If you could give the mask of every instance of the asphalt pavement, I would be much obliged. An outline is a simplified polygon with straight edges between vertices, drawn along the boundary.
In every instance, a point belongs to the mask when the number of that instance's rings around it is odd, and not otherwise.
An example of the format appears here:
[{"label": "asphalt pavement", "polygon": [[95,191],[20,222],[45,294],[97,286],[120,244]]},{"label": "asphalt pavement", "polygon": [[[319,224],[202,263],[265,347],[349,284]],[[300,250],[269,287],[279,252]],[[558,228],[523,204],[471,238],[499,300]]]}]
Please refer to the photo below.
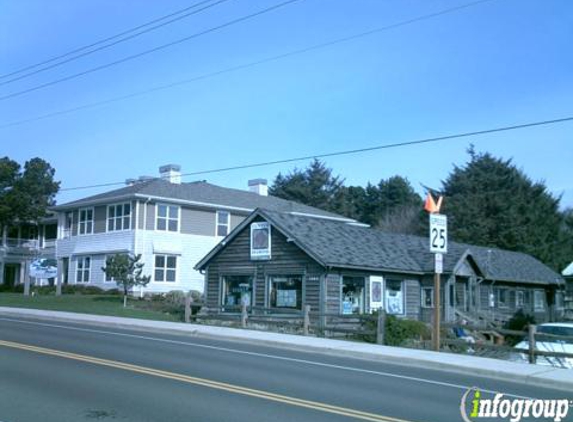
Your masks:
[{"label": "asphalt pavement", "polygon": [[[356,356],[324,346],[324,350],[273,341],[242,338],[246,329],[239,337],[207,335],[185,329],[178,332],[166,324],[163,329],[113,325],[97,316],[98,323],[50,317],[8,315],[0,310],[0,422],[108,420],[135,421],[340,421],[346,420],[399,421],[462,421],[459,407],[462,396],[470,387],[478,387],[486,397],[500,392],[511,398],[522,397],[553,399],[562,398],[573,399],[573,389],[566,389],[568,377],[559,373],[558,382],[524,382],[532,378],[484,376],[473,370],[448,370],[441,366],[421,364],[421,360],[371,358],[363,351]],[[566,420],[573,420],[573,410]]]}]

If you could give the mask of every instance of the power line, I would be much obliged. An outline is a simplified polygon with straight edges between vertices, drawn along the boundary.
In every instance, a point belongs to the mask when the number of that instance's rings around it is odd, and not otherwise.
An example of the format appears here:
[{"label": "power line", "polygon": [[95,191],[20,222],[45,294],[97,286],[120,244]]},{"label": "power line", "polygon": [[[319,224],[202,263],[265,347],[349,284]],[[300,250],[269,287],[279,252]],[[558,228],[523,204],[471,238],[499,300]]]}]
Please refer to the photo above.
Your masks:
[{"label": "power line", "polygon": [[85,104],[75,107],[21,120],[0,125],[0,129],[29,123],[71,113],[133,98],[169,89],[229,73],[254,67],[295,56],[322,49],[394,29],[454,12],[494,0],[480,0],[454,7],[441,10],[433,13],[422,15],[392,24],[344,37],[332,40],[273,56],[268,57],[255,61],[230,67],[201,75],[191,78],[120,96],[92,103]]},{"label": "power line", "polygon": [[212,0],[204,0],[164,16],[157,18],[153,20],[116,34],[94,42],[90,44],[76,48],[72,50],[62,54],[16,70],[5,74],[0,75],[0,79],[2,79],[27,71],[46,64],[50,63],[77,53],[123,36],[153,24],[185,12]]},{"label": "power line", "polygon": [[[116,45],[183,19],[199,13],[229,0],[220,0],[199,9],[180,15],[183,12],[210,2],[211,0],[203,0],[177,12],[175,12],[147,23],[121,33],[83,47],[78,48],[70,52],[64,54],[24,68],[6,75],[0,76],[0,79],[17,74],[66,57],[72,55],[72,57],[13,78],[6,81],[0,82],[0,86],[8,84],[37,74],[70,62]],[[82,53],[80,52],[90,48],[114,39],[156,22],[164,20],[175,15],[179,15],[172,19],[167,21],[124,37],[112,42]]]},{"label": "power line", "polygon": [[[227,167],[181,174],[182,177],[210,174],[275,165],[295,162],[318,158],[323,158],[355,154],[387,149],[423,144],[434,143],[441,141],[464,138],[502,132],[524,129],[539,126],[545,126],[573,121],[573,116],[561,118],[500,127],[437,137],[385,144],[371,147],[334,152],[304,156],[292,158],[250,164]],[[86,189],[122,185],[126,182],[113,182],[101,184],[82,186],[60,189],[64,191],[81,190]],[[153,178],[149,180],[155,180],[160,178]]]},{"label": "power line", "polygon": [[273,11],[277,9],[301,0],[287,0],[256,12],[234,19],[225,23],[191,35],[130,56],[102,65],[65,77],[42,84],[20,91],[19,91],[0,97],[0,101],[16,97],[64,82],[120,64],[162,50],[219,30],[236,24]]}]

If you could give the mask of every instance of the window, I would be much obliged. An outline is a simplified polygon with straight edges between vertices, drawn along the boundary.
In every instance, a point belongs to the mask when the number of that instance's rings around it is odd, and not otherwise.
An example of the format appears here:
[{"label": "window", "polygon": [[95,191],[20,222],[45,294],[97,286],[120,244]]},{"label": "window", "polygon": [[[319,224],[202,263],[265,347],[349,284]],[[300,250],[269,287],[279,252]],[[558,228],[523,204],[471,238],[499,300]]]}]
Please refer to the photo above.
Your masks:
[{"label": "window", "polygon": [[[252,302],[252,291],[253,277],[246,275],[242,275],[238,276],[223,276],[222,295],[222,306],[238,307],[244,304],[247,306],[251,306]],[[237,311],[239,309],[225,309],[228,310],[233,310]]]},{"label": "window", "polygon": [[538,290],[534,291],[534,310],[537,311],[543,311],[544,309],[545,299],[544,301],[545,292],[543,291]]},{"label": "window", "polygon": [[128,202],[124,204],[121,204],[108,206],[107,225],[107,230],[112,231],[129,230],[131,227],[131,206]]},{"label": "window", "polygon": [[175,206],[162,204],[158,204],[157,207],[156,230],[165,231],[178,232],[179,228],[179,207]]},{"label": "window", "polygon": [[79,209],[79,221],[78,232],[80,235],[91,234],[93,233],[94,213],[93,208],[88,208],[84,209]]},{"label": "window", "polygon": [[508,290],[504,288],[501,288],[497,290],[498,296],[498,301],[499,307],[508,307]]},{"label": "window", "polygon": [[365,281],[363,277],[356,277],[344,276],[342,283],[342,315],[357,314],[361,314],[365,313]]},{"label": "window", "polygon": [[525,295],[524,291],[520,290],[519,289],[516,293],[516,308],[519,309],[524,307],[525,299],[524,301]]},{"label": "window", "polygon": [[302,276],[271,276],[269,279],[269,297],[270,307],[275,308],[283,308],[302,309]]},{"label": "window", "polygon": [[386,287],[386,309],[389,314],[404,314],[403,283],[398,280],[387,280]]},{"label": "window", "polygon": [[173,255],[155,255],[155,261],[154,282],[176,282],[176,271],[177,257]]},{"label": "window", "polygon": [[230,213],[225,211],[217,211],[216,216],[217,221],[216,222],[216,235],[224,237],[228,234],[230,226]]},{"label": "window", "polygon": [[433,308],[434,306],[434,291],[433,287],[423,287],[421,291],[421,304],[423,308]]},{"label": "window", "polygon": [[87,256],[83,257],[77,257],[76,280],[77,283],[90,283],[90,279],[91,257]]}]

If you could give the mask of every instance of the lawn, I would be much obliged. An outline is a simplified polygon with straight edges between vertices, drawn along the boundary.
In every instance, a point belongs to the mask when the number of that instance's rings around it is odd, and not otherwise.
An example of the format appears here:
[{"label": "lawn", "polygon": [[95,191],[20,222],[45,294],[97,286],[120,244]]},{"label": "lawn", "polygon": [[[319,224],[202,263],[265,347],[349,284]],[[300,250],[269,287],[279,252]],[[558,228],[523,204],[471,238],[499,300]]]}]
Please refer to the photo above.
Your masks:
[{"label": "lawn", "polygon": [[141,300],[135,299],[130,299],[126,308],[123,307],[122,297],[117,295],[93,295],[67,294],[59,296],[51,295],[45,295],[25,296],[20,293],[12,293],[2,292],[0,295],[0,306],[48,310],[72,312],[111,316],[135,318],[165,321],[181,321],[181,316],[174,313],[167,312],[156,304]]}]

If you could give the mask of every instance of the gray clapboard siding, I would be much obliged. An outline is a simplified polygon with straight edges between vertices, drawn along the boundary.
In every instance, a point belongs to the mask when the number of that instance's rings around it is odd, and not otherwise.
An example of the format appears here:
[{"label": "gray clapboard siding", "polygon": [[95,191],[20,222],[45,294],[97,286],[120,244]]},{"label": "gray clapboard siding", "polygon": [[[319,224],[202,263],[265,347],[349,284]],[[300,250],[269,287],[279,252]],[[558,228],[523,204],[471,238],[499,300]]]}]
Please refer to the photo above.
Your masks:
[{"label": "gray clapboard siding", "polygon": [[215,211],[206,211],[181,207],[181,219],[180,223],[181,229],[181,233],[186,234],[190,234],[206,236],[215,236],[216,232],[216,215]]},{"label": "gray clapboard siding", "polygon": [[405,294],[406,302],[405,306],[406,312],[406,316],[418,319],[419,317],[421,305],[421,301],[420,284],[418,280],[409,279],[404,281]]},{"label": "gray clapboard siding", "polygon": [[102,233],[106,232],[107,228],[106,226],[107,222],[107,206],[98,206],[94,207],[94,233]]}]

